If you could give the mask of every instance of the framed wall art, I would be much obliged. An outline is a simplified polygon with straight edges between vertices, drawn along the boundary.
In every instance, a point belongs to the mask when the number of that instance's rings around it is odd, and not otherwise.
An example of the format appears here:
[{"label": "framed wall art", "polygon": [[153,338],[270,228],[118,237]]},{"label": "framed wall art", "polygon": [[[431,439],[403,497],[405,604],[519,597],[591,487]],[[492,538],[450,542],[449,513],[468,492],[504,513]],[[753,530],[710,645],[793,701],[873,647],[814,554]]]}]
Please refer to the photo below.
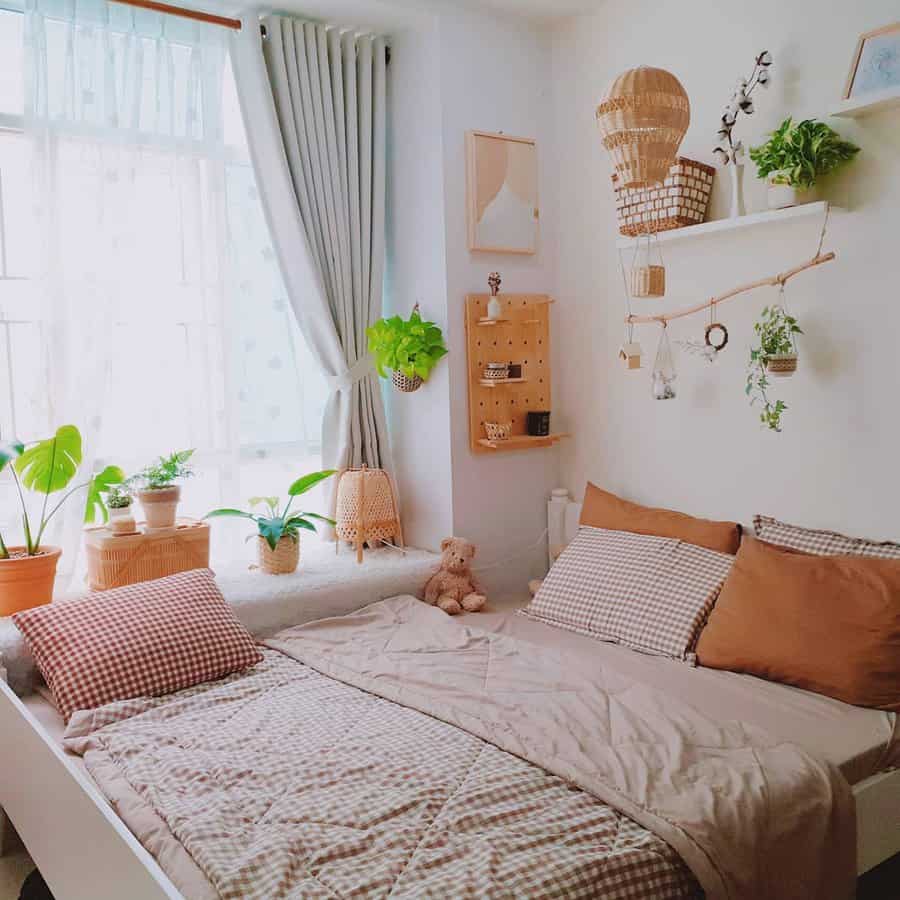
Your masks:
[{"label": "framed wall art", "polygon": [[859,98],[869,94],[892,90],[900,90],[900,22],[862,34],[859,38],[844,91],[844,99]]},{"label": "framed wall art", "polygon": [[537,253],[539,226],[537,146],[535,140],[487,132],[471,131],[466,133],[467,165],[467,198],[468,244],[471,251],[532,254]]}]

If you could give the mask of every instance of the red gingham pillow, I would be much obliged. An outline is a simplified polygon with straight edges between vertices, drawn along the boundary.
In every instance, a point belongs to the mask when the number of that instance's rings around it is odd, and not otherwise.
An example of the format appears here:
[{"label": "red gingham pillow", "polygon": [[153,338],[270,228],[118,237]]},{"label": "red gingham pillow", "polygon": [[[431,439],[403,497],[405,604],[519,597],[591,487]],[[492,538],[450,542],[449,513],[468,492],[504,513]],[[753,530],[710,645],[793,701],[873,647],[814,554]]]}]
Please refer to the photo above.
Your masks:
[{"label": "red gingham pillow", "polygon": [[161,696],[251,667],[263,658],[251,636],[238,621],[220,593],[210,569],[198,569],[19,612],[12,619],[23,634],[66,722],[78,709],[93,709],[113,701],[146,696]]},{"label": "red gingham pillow", "polygon": [[522,613],[543,622],[645,652],[695,664],[694,645],[734,561],[735,557],[675,539],[583,526],[552,567],[530,605]]}]

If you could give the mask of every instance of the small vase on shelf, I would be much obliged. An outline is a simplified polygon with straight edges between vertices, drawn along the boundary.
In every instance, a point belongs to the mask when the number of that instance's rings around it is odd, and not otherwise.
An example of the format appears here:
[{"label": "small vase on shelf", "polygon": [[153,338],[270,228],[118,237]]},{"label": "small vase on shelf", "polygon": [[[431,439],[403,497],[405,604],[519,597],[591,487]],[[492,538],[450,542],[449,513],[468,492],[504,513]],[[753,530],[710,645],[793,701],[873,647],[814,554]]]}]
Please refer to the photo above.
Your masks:
[{"label": "small vase on shelf", "polygon": [[746,214],[743,186],[743,182],[744,164],[740,162],[732,162],[729,167],[731,180],[731,191],[730,218],[742,216]]}]

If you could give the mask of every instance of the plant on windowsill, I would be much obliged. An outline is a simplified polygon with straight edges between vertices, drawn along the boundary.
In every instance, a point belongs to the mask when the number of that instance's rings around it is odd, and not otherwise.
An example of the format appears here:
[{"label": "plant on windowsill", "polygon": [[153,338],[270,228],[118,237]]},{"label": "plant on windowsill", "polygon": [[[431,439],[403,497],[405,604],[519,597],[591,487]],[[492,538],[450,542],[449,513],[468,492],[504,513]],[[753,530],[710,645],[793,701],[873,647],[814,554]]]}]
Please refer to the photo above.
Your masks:
[{"label": "plant on windowsill", "polygon": [[[0,616],[6,616],[18,611],[47,603],[51,601],[57,564],[62,551],[60,547],[45,545],[43,539],[47,526],[66,501],[80,490],[87,490],[84,522],[107,521],[108,515],[103,496],[126,479],[124,472],[116,466],[108,466],[88,480],[70,487],[82,461],[82,436],[74,425],[63,425],[50,438],[26,444],[16,439],[0,446],[0,474],[7,470],[15,485],[21,506],[24,545],[7,546],[0,535]],[[29,516],[23,488],[43,495],[40,517],[36,520]],[[62,497],[48,510],[50,495],[65,491]]]},{"label": "plant on windowsill", "polygon": [[798,358],[795,342],[795,335],[803,333],[794,317],[788,314],[781,305],[764,308],[760,319],[754,326],[759,345],[751,348],[745,392],[751,399],[751,405],[761,403],[760,422],[772,431],[781,432],[782,428],[781,416],[788,406],[781,400],[772,401],[767,393],[770,386],[769,376],[784,377],[792,375],[797,370]]},{"label": "plant on windowsill", "polygon": [[795,124],[789,116],[769,137],[766,143],[750,149],[750,158],[756,164],[758,177],[767,181],[768,205],[771,209],[784,208],[816,199],[813,190],[820,179],[853,159],[860,148],[845,140],[825,123],[807,119]]},{"label": "plant on windowsill", "polygon": [[127,488],[122,485],[113,485],[106,495],[106,503],[109,513],[109,527],[113,534],[122,535],[136,533],[136,525],[132,508],[133,499]]},{"label": "plant on windowsill", "polygon": [[377,370],[381,378],[387,378],[386,370],[393,370],[392,380],[395,387],[402,392],[416,391],[429,377],[436,364],[447,352],[441,329],[432,322],[422,320],[416,303],[408,321],[399,316],[380,319],[367,330],[370,351],[374,357]]},{"label": "plant on windowsill", "polygon": [[136,492],[137,497],[141,504],[148,529],[169,528],[175,526],[177,510],[181,490],[178,481],[191,476],[193,472],[189,462],[194,453],[194,448],[173,452],[167,456],[162,456],[127,480],[130,487],[138,485]]},{"label": "plant on windowsill", "polygon": [[323,470],[300,477],[288,488],[289,500],[282,510],[279,497],[254,497],[249,500],[251,507],[264,506],[267,514],[261,514],[230,508],[221,508],[210,511],[204,518],[225,517],[239,517],[249,519],[257,525],[257,547],[259,567],[268,574],[288,574],[296,570],[300,556],[300,530],[317,531],[314,519],[334,526],[334,520],[311,512],[291,513],[291,508],[294,498],[303,494],[334,474],[336,470]]}]

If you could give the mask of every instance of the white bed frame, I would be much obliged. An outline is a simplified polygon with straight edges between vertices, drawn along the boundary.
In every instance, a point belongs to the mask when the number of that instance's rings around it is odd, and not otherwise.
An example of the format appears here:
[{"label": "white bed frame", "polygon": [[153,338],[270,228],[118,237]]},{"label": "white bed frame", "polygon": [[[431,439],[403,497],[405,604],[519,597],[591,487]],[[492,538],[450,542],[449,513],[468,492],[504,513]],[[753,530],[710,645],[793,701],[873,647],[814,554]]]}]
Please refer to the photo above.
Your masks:
[{"label": "white bed frame", "polygon": [[[90,780],[7,685],[4,677],[0,677],[0,852],[4,844],[4,809],[57,900],[160,900],[174,900],[183,896],[123,823]],[[858,870],[860,874],[900,851],[900,769],[877,774],[854,787],[858,816]],[[580,506],[570,501],[565,491],[554,492],[548,508],[551,560],[571,539],[577,529]]]},{"label": "white bed frame", "polygon": [[[892,769],[874,775],[853,786],[857,811],[857,874],[862,874],[894,855],[900,852],[900,769]],[[571,501],[565,488],[553,491],[548,507],[548,557],[551,565],[577,532],[582,504]]]}]

